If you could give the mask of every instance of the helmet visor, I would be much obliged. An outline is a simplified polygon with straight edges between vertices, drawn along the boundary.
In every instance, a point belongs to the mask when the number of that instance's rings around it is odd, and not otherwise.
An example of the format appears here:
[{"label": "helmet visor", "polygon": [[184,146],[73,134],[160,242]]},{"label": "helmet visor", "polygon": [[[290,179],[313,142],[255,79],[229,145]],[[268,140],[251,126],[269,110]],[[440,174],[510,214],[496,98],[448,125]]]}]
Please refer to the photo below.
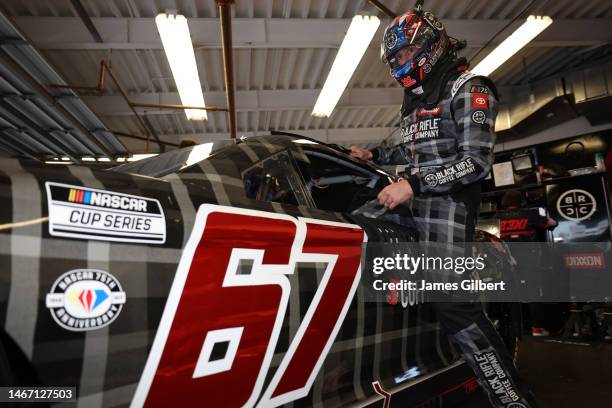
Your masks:
[{"label": "helmet visor", "polygon": [[421,44],[414,44],[406,46],[400,49],[388,59],[388,64],[391,69],[397,69],[403,66],[407,63],[416,59],[416,58],[421,51]]}]

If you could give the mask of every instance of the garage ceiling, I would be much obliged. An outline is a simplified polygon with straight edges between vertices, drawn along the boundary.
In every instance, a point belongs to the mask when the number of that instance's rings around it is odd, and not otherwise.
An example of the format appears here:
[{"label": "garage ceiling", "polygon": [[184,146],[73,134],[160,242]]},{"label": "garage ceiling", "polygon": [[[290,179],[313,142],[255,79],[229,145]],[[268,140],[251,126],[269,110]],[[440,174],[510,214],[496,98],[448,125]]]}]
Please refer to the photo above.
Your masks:
[{"label": "garage ceiling", "polygon": [[[381,35],[380,31],[363,59],[338,106],[330,118],[313,118],[310,114],[352,16],[360,9],[373,10],[364,0],[237,0],[233,8],[234,52],[238,135],[262,133],[272,129],[307,133],[329,142],[370,144],[391,131],[396,124],[401,92],[379,60],[377,44]],[[225,104],[222,59],[217,9],[214,0],[152,1],[148,0],[80,0],[85,12],[90,17],[100,38],[88,31],[70,0],[39,1],[33,0],[3,0],[1,8],[69,83],[96,86],[100,59],[107,59],[133,100],[151,103],[180,103],[176,89],[153,19],[158,13],[173,10],[186,16],[189,20],[201,82],[204,88],[207,104]],[[553,75],[559,71],[610,54],[612,35],[612,1],[538,0],[532,6],[529,13],[550,15],[555,21],[551,27],[492,76],[499,86],[510,86]],[[521,12],[531,1],[505,0],[427,0],[425,6],[443,19],[450,34],[469,41],[465,54],[469,59],[490,38]],[[154,110],[142,110],[156,134],[163,140],[175,143],[185,137],[203,141],[228,138],[225,112],[209,112],[209,121],[188,121],[182,111]],[[118,95],[118,90],[108,82],[106,94],[99,96],[83,94],[85,101],[110,130],[139,135],[143,134],[129,108]],[[145,145],[141,141],[119,137],[132,152],[142,152]],[[412,1],[382,0],[390,9],[400,12]],[[521,21],[516,21],[499,37],[502,41]],[[483,51],[475,61],[487,54]]]}]

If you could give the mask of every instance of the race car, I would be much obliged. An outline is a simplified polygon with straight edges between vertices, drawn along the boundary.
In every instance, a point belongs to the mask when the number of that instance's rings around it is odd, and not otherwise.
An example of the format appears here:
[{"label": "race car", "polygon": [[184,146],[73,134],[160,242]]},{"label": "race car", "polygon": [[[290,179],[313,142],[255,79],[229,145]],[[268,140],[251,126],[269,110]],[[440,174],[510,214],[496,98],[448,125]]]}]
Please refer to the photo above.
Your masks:
[{"label": "race car", "polygon": [[[432,406],[460,399],[478,388],[475,380],[441,331],[430,306],[402,293],[394,302],[366,302],[360,285],[362,248],[365,242],[417,242],[419,233],[407,223],[398,224],[350,214],[377,195],[393,177],[374,165],[352,158],[341,148],[296,135],[275,134],[232,141],[199,144],[105,170],[79,165],[49,165],[13,158],[0,158],[0,280],[0,382],[5,385],[74,387],[78,406],[282,406]],[[518,346],[515,320],[504,323],[507,309],[498,312],[498,323],[510,347]]]}]

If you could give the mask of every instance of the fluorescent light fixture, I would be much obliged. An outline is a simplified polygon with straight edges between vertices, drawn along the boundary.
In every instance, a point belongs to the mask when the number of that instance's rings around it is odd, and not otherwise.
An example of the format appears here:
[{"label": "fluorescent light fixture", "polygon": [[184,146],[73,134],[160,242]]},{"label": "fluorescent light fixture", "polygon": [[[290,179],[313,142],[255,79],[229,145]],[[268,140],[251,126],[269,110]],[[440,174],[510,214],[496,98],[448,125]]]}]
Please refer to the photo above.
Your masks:
[{"label": "fluorescent light fixture", "polygon": [[94,162],[97,160],[93,157],[86,156],[81,158],[81,160],[84,162]]},{"label": "fluorescent light fixture", "polygon": [[487,76],[493,72],[544,30],[552,24],[553,20],[547,16],[536,16],[530,15],[522,25],[500,44],[475,67],[470,71],[475,74]]},{"label": "fluorescent light fixture", "polygon": [[312,116],[321,117],[329,117],[332,113],[335,107],[360,61],[368,47],[380,24],[380,20],[376,16],[360,15],[356,15],[352,20],[347,32],[339,49],[330,71],[312,112]]},{"label": "fluorescent light fixture", "polygon": [[[156,16],[155,20],[168,61],[177,87],[182,104],[189,106],[205,106],[201,85],[199,79],[193,47],[186,18],[182,15],[177,15],[162,13]],[[189,120],[207,120],[207,112],[204,110],[192,109],[185,109],[185,114]]]}]

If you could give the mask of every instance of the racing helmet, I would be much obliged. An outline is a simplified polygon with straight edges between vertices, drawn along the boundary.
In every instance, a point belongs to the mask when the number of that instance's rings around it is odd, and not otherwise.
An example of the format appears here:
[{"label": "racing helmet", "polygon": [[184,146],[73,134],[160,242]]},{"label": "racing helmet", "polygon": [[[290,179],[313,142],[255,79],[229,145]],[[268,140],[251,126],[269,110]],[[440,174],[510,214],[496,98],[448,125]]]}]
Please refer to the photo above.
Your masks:
[{"label": "racing helmet", "polygon": [[451,42],[442,23],[431,12],[424,12],[418,9],[413,9],[395,18],[386,28],[381,45],[381,58],[389,67],[392,75],[404,88],[413,89],[421,86],[423,82],[427,80],[434,68],[451,49]]}]

